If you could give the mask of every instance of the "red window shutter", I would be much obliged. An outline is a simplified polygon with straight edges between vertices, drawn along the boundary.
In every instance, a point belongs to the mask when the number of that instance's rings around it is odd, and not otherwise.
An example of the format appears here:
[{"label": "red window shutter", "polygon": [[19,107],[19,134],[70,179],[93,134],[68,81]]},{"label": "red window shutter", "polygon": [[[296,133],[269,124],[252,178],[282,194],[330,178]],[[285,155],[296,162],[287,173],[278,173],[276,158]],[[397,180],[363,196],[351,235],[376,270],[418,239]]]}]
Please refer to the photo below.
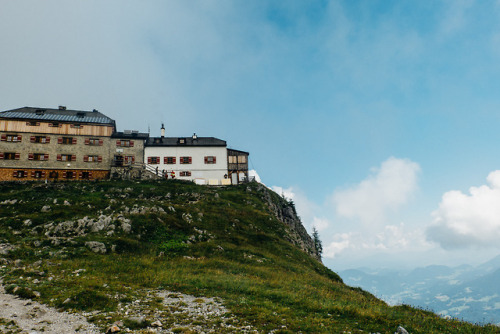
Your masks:
[{"label": "red window shutter", "polygon": [[152,162],[152,157],[148,157],[147,160],[148,158],[148,164],[151,164]]},{"label": "red window shutter", "polygon": [[135,163],[135,156],[131,156],[132,162],[133,163]]},{"label": "red window shutter", "polygon": [[99,146],[102,146],[103,144],[103,140],[101,139],[99,139]]},{"label": "red window shutter", "polygon": [[49,154],[44,154],[44,159],[45,161],[49,160]]},{"label": "red window shutter", "polygon": [[216,157],[214,155],[213,160],[214,165],[216,162]]},{"label": "red window shutter", "polygon": [[66,178],[67,174],[67,172],[65,171],[62,172],[62,177],[65,178]]},{"label": "red window shutter", "polygon": [[33,169],[31,172],[31,177],[35,177],[35,172]]},{"label": "red window shutter", "polygon": [[42,171],[41,176],[43,178],[45,178],[46,174],[46,172],[44,171]]},{"label": "red window shutter", "polygon": [[83,177],[83,172],[79,172],[79,178],[82,179]]},{"label": "red window shutter", "polygon": [[173,164],[176,164],[176,157],[173,157]]},{"label": "red window shutter", "polygon": [[20,158],[20,153],[15,153],[15,160],[19,160]]},{"label": "red window shutter", "polygon": [[129,147],[130,145],[130,147],[134,147],[134,141],[131,140],[130,143]]},{"label": "red window shutter", "polygon": [[92,172],[90,170],[89,175],[89,179],[92,178]]},{"label": "red window shutter", "polygon": [[1,137],[1,141],[6,141],[7,137],[7,135],[6,134],[2,134]]},{"label": "red window shutter", "polygon": [[116,142],[116,146],[121,146],[121,140],[117,140]]},{"label": "red window shutter", "polygon": [[63,143],[63,139],[64,138],[60,137],[58,139],[58,144],[62,144]]},{"label": "red window shutter", "polygon": [[63,155],[59,154],[57,156],[57,161],[62,161],[62,156]]},{"label": "red window shutter", "polygon": [[0,159],[4,159],[4,153],[2,153],[4,152],[0,153]]},{"label": "red window shutter", "polygon": [[17,177],[18,175],[17,171],[13,171],[13,177]]},{"label": "red window shutter", "polygon": [[17,141],[22,141],[22,136],[20,135],[17,136]]},{"label": "red window shutter", "polygon": [[193,163],[192,162],[192,157],[189,157],[189,164]]},{"label": "red window shutter", "polygon": [[40,122],[36,122],[36,125],[39,126],[40,126]]},{"label": "red window shutter", "polygon": [[205,164],[209,163],[208,162],[208,157],[206,156],[205,155],[204,160]]},{"label": "red window shutter", "polygon": [[77,138],[72,138],[72,144],[77,144]]},{"label": "red window shutter", "polygon": [[77,174],[76,176],[76,172],[71,172],[72,174],[71,178],[76,178]]},{"label": "red window shutter", "polygon": [[98,156],[97,160],[98,162],[102,162],[102,156]]},{"label": "red window shutter", "polygon": [[90,138],[85,138],[85,142],[84,143],[85,145],[89,145],[90,143]]},{"label": "red window shutter", "polygon": [[164,157],[164,164],[167,164],[168,162],[168,157]]},{"label": "red window shutter", "polygon": [[50,143],[50,137],[46,137],[46,143]]},{"label": "red window shutter", "polygon": [[34,158],[34,154],[33,153],[29,153],[28,156],[28,160],[33,160]]},{"label": "red window shutter", "polygon": [[36,139],[36,137],[34,136],[30,136],[30,141],[31,143],[35,143]]},{"label": "red window shutter", "polygon": [[71,161],[76,161],[76,155],[71,155]]},{"label": "red window shutter", "polygon": [[156,163],[159,164],[160,162],[160,157],[156,157]]},{"label": "red window shutter", "polygon": [[84,163],[85,162],[88,162],[89,158],[86,154],[83,158]]}]

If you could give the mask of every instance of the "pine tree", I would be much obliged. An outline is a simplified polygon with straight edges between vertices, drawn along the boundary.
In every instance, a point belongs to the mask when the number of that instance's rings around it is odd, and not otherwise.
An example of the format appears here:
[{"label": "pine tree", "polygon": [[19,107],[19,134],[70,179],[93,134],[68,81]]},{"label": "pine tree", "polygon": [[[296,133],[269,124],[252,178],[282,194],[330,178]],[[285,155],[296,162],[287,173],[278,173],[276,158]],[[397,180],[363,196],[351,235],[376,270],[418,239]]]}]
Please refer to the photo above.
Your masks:
[{"label": "pine tree", "polygon": [[319,237],[319,234],[316,228],[314,226],[313,229],[313,235],[312,235],[315,248],[320,257],[321,257],[323,249],[322,247],[322,243]]}]

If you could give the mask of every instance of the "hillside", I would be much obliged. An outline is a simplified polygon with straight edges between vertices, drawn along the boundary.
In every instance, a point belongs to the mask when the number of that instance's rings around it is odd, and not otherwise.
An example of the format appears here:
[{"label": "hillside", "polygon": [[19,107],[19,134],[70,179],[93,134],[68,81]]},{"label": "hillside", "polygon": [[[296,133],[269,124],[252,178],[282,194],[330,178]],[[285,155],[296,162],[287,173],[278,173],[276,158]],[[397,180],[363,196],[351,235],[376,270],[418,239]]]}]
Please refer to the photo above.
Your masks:
[{"label": "hillside", "polygon": [[[499,333],[498,328],[493,326],[478,327],[467,323],[442,319],[429,312],[404,306],[390,307],[367,292],[344,285],[338,275],[322,265],[317,258],[312,241],[298,219],[293,205],[258,183],[224,188],[204,187],[178,181],[154,181],[144,182],[107,181],[83,183],[26,184],[6,183],[0,185],[0,260],[3,265],[0,272],[6,291],[53,307],[82,315],[105,331],[115,329],[125,333],[127,327],[133,332],[184,333],[212,332],[217,333],[342,333],[394,333],[400,325],[412,333]],[[0,326],[16,328],[16,324],[0,318]]]}]

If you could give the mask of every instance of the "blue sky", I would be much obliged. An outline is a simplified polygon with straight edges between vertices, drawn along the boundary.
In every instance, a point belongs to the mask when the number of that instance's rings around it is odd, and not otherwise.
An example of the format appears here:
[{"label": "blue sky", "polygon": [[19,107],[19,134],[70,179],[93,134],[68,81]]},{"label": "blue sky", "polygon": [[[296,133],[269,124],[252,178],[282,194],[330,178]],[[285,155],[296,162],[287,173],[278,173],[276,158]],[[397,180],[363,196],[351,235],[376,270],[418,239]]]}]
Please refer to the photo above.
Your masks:
[{"label": "blue sky", "polygon": [[489,237],[500,237],[500,216],[496,217],[497,191],[494,171],[500,168],[500,60],[500,1],[451,0],[447,1],[180,1],[16,1],[0,0],[0,110],[26,106],[58,107],[91,110],[95,108],[116,120],[119,129],[135,129],[157,135],[163,121],[169,136],[185,136],[195,132],[201,136],[214,136],[228,141],[229,146],[251,152],[251,164],[265,184],[293,198],[308,230],[317,225],[325,247],[325,263],[334,269],[367,265],[384,266],[441,263],[480,262],[498,254],[500,250]]}]

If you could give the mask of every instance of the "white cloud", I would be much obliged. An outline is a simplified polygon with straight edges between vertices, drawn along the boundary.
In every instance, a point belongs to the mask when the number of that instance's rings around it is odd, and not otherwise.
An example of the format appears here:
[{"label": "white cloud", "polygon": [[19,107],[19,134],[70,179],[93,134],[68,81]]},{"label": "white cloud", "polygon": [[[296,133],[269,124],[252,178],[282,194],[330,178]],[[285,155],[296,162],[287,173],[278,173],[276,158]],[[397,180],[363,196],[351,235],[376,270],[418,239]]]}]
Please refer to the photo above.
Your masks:
[{"label": "white cloud", "polygon": [[426,242],[423,230],[409,228],[402,223],[398,225],[388,225],[382,228],[377,232],[373,234],[364,233],[364,231],[352,231],[348,233],[339,233],[334,235],[331,242],[326,246],[324,254],[326,258],[335,258],[343,254],[362,253],[367,253],[373,255],[374,252],[383,252],[388,253],[406,252],[416,250],[422,251],[429,248],[430,244]]},{"label": "white cloud", "polygon": [[400,159],[392,157],[382,163],[381,167],[373,170],[373,174],[353,187],[336,191],[333,196],[333,201],[338,215],[346,218],[358,220],[364,223],[381,223],[384,219],[388,211],[396,209],[407,202],[410,197],[417,188],[417,175],[420,169],[418,164],[407,159]]},{"label": "white cloud", "polygon": [[472,187],[468,190],[470,194],[465,194],[460,191],[449,191],[444,194],[438,209],[433,212],[434,222],[427,230],[427,236],[428,240],[438,242],[444,249],[463,248],[472,246],[487,247],[491,246],[499,248],[500,230],[500,170],[490,172],[487,178],[488,185],[483,185],[479,187]]},{"label": "white cloud", "polygon": [[261,183],[261,179],[259,175],[256,170],[249,170],[248,173],[248,175],[250,179],[254,178],[256,182]]}]

